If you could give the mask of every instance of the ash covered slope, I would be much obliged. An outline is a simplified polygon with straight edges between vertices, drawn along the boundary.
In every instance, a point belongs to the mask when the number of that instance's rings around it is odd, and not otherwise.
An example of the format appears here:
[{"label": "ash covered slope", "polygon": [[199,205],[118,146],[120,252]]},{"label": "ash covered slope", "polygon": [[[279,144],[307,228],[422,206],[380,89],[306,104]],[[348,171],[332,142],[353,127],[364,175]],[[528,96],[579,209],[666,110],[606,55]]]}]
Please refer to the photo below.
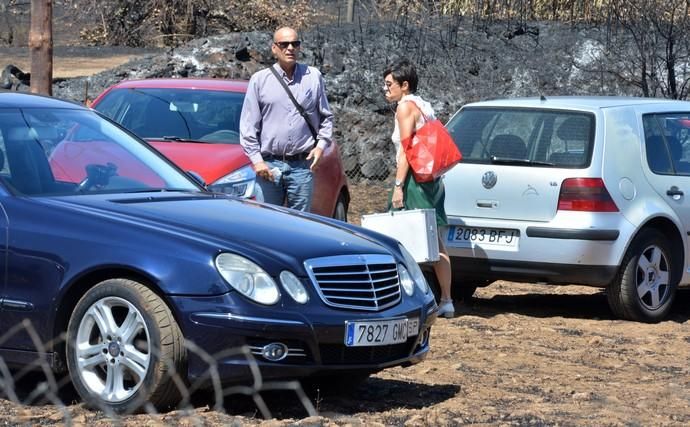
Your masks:
[{"label": "ash covered slope", "polygon": [[[615,81],[603,75],[585,72],[582,68],[595,60],[598,46],[596,30],[579,30],[560,24],[534,24],[526,34],[516,35],[500,24],[483,31],[471,31],[468,26],[440,22],[437,26],[416,27],[382,23],[320,28],[303,33],[302,62],[318,67],[324,75],[327,84],[328,96],[336,117],[336,135],[350,179],[384,179],[392,169],[394,156],[390,136],[393,126],[393,111],[383,98],[381,73],[387,63],[401,56],[406,56],[417,63],[421,78],[419,93],[433,104],[439,117],[445,120],[462,105],[471,101],[501,97],[576,94],[605,95],[637,94],[635,89],[618,85]],[[160,55],[152,55],[93,76],[56,82],[54,96],[83,101],[86,84],[92,98],[109,85],[121,80],[161,77],[199,77],[248,78],[254,72],[274,62],[270,50],[271,34],[254,32],[250,33],[233,33],[196,40]]]}]

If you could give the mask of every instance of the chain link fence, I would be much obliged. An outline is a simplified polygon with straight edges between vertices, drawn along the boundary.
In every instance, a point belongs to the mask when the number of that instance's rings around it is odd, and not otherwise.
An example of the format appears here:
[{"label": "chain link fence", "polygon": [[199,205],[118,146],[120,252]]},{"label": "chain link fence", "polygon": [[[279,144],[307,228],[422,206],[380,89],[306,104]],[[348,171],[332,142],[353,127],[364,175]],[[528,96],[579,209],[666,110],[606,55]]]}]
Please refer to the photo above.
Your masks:
[{"label": "chain link fence", "polygon": [[[141,412],[150,415],[166,414],[164,418],[159,420],[164,424],[199,425],[207,423],[200,417],[205,408],[223,414],[228,403],[235,397],[241,396],[251,400],[258,415],[265,419],[274,417],[269,403],[263,396],[266,392],[279,391],[286,396],[293,396],[296,403],[295,413],[302,417],[319,415],[313,397],[309,396],[299,381],[264,381],[255,358],[248,347],[229,348],[217,354],[208,354],[192,342],[185,340],[185,349],[188,354],[206,362],[208,366],[205,375],[190,383],[179,373],[172,369],[170,375],[182,399],[177,407],[161,412],[148,402],[141,402]],[[76,418],[82,408],[75,405],[80,399],[72,387],[68,372],[55,373],[52,349],[66,345],[64,334],[52,342],[42,343],[34,325],[26,320],[13,326],[0,337],[0,346],[16,334],[27,334],[36,349],[34,361],[20,369],[15,369],[0,356],[0,393],[3,400],[0,407],[5,413],[16,412],[13,418],[17,424],[37,423],[46,424],[83,425],[83,417]],[[223,386],[218,375],[218,361],[229,357],[245,359],[253,378],[250,385]],[[88,409],[96,409],[90,416],[116,424],[123,422],[127,415],[114,412],[110,407],[87,404]],[[47,420],[36,412],[44,405],[52,405],[51,417]],[[199,394],[203,396],[202,403],[193,397]],[[26,357],[29,352],[23,352]]]}]

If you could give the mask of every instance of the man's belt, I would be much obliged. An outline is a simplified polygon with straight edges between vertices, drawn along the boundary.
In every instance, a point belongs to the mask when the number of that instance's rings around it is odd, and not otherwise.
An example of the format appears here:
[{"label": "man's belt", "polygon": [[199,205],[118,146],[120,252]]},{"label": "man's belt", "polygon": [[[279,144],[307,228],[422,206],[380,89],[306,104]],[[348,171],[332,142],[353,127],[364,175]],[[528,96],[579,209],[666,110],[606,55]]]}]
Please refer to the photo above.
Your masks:
[{"label": "man's belt", "polygon": [[290,155],[280,155],[266,154],[262,154],[263,161],[273,161],[275,160],[287,162],[294,161],[303,161],[307,159],[309,152],[304,152]]}]

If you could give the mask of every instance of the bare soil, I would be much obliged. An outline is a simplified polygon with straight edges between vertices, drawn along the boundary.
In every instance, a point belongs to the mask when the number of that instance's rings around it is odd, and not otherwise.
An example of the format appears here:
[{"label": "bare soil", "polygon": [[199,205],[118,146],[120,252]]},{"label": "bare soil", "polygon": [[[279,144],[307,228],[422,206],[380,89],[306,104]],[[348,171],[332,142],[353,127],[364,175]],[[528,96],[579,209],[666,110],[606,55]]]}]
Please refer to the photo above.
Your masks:
[{"label": "bare soil", "polygon": [[[477,425],[552,425],[618,426],[653,425],[685,426],[690,422],[690,336],[687,307],[690,303],[690,292],[681,292],[670,319],[654,326],[612,319],[604,294],[597,289],[573,286],[563,287],[498,282],[479,290],[469,305],[459,306],[456,318],[438,320],[432,332],[432,350],[424,362],[409,368],[393,368],[374,375],[353,391],[321,390],[309,392],[308,399],[320,415],[310,417],[294,391],[260,393],[274,420],[263,420],[252,398],[238,395],[226,396],[222,410],[214,409],[212,394],[195,396],[195,409],[151,415],[131,415],[118,420],[124,425],[228,425],[233,423],[269,426],[306,425],[400,425],[411,426],[472,424]],[[60,396],[67,406],[52,404],[19,405],[8,400],[0,400],[0,422],[42,425],[73,423],[81,425],[110,425],[115,420],[100,412],[87,410],[76,399],[73,391],[68,390]],[[37,381],[20,381],[20,398],[36,388]]]},{"label": "bare soil", "polygon": [[[202,394],[195,396],[192,410],[128,416],[116,420],[101,412],[86,410],[67,386],[59,396],[60,402],[42,402],[30,396],[40,386],[41,378],[24,378],[16,384],[17,399],[7,392],[0,402],[0,423],[29,425],[110,425],[117,421],[122,425],[252,425],[275,426],[300,425],[356,426],[361,425],[552,425],[618,426],[657,425],[684,426],[690,423],[690,291],[680,291],[669,320],[651,325],[613,319],[602,290],[587,287],[532,285],[500,281],[478,291],[468,304],[457,304],[456,318],[438,320],[432,331],[432,349],[424,362],[408,368],[396,368],[377,373],[351,392],[322,389],[310,391],[307,398],[319,414],[311,417],[294,391],[265,392],[249,397],[234,394],[226,397],[221,408],[215,408],[213,396]],[[361,214],[383,211],[388,186],[359,186],[353,186],[349,221],[358,224]],[[256,401],[264,401],[274,419],[263,419]],[[118,60],[111,58],[103,67],[118,65]],[[56,65],[70,67],[62,58]],[[30,400],[37,403],[17,404]]]},{"label": "bare soil", "polygon": [[380,184],[356,184],[350,183],[349,188],[351,201],[349,206],[348,215],[348,222],[358,225],[360,225],[362,215],[382,212],[386,211],[389,196],[392,186],[392,181],[390,185]]},{"label": "bare soil", "polygon": [[[110,47],[104,48],[88,47],[58,46],[54,48],[53,63],[53,79],[68,78],[92,75],[146,55],[157,50],[153,49],[138,49],[122,47]],[[12,63],[26,73],[31,71],[31,61],[29,49],[20,47],[0,47],[0,70]]]}]

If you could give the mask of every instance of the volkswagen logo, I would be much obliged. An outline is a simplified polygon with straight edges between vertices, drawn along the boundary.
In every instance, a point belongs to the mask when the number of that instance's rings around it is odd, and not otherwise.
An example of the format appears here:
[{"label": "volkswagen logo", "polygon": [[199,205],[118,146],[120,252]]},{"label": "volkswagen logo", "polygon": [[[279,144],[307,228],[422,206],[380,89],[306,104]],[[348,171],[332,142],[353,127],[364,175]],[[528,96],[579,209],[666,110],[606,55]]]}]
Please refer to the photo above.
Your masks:
[{"label": "volkswagen logo", "polygon": [[492,171],[486,171],[482,177],[482,184],[484,188],[489,189],[493,188],[495,185],[497,181],[497,175]]}]

